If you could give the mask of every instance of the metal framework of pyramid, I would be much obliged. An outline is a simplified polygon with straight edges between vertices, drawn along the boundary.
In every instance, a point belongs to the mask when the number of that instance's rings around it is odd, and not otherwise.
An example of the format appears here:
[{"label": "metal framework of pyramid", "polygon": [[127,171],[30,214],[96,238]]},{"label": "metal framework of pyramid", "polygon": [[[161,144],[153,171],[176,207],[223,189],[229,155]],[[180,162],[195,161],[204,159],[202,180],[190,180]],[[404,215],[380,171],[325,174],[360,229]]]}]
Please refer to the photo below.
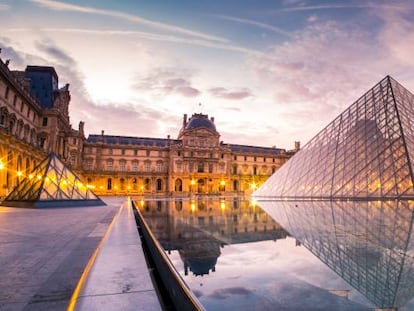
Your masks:
[{"label": "metal framework of pyramid", "polygon": [[52,153],[47,157],[28,175],[20,182],[6,198],[1,205],[16,207],[52,207],[75,206],[84,206],[105,205],[105,203],[100,199],[85,185],[81,182],[80,178],[65,165],[55,154]]},{"label": "metal framework of pyramid", "polygon": [[414,144],[414,95],[388,75],[335,119],[309,142],[261,186],[253,195],[259,197],[272,197],[312,199],[368,199],[388,198],[392,199],[407,198],[414,198],[413,178]]},{"label": "metal framework of pyramid", "polygon": [[364,201],[329,201],[325,200],[319,201],[268,200],[260,202],[260,206],[276,221],[303,245],[324,263],[378,307],[383,308],[398,308],[404,305],[414,297],[414,240],[413,236],[414,218],[414,202],[410,200]]}]

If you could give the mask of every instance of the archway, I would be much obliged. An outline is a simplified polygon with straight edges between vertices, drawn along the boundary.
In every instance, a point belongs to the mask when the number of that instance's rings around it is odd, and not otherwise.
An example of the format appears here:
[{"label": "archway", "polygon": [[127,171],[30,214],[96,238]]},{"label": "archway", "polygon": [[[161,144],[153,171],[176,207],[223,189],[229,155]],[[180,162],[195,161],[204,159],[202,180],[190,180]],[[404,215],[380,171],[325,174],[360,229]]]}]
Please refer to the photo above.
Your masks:
[{"label": "archway", "polygon": [[197,192],[200,193],[204,193],[205,191],[205,180],[203,179],[199,179],[197,182]]},{"label": "archway", "polygon": [[182,180],[180,179],[176,179],[175,184],[175,188],[174,188],[176,192],[182,192]]}]

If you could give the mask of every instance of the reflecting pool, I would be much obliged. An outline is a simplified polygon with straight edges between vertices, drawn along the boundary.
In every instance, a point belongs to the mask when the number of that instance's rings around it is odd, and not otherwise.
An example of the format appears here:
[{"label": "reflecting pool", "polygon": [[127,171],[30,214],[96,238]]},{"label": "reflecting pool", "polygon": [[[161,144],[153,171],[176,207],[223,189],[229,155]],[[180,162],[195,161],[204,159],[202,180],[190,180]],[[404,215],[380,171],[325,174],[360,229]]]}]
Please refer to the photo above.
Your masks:
[{"label": "reflecting pool", "polygon": [[164,248],[174,266],[207,310],[370,310],[374,308],[397,307],[401,310],[414,310],[414,278],[413,243],[411,237],[413,219],[414,201],[378,201],[365,202],[327,201],[261,201],[257,203],[248,199],[236,197],[199,197],[193,200],[185,199],[173,199],[138,201],[137,205],[152,231]]}]

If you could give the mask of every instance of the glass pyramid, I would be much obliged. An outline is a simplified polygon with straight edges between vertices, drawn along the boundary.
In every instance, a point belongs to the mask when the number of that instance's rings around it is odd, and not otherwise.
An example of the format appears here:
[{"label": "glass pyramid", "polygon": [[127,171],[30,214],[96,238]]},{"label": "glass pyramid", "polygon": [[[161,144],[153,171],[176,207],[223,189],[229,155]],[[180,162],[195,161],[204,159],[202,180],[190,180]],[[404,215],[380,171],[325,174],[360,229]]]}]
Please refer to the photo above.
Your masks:
[{"label": "glass pyramid", "polygon": [[414,125],[411,121],[414,117],[414,95],[389,76],[387,76],[366,93],[335,119],[309,142],[261,186],[253,195],[260,197],[311,198],[367,199],[386,198],[413,198]]},{"label": "glass pyramid", "polygon": [[352,286],[360,292],[377,307],[384,308],[398,308],[403,306],[414,297],[414,239],[413,235],[414,201],[410,200],[364,201],[345,201],[341,200],[333,201],[326,200],[318,201],[303,200],[299,201],[287,200],[270,201],[266,200],[258,204],[277,222],[311,252]]},{"label": "glass pyramid", "polygon": [[81,182],[78,176],[67,167],[64,163],[60,161],[56,155],[52,153],[46,158],[28,175],[20,182],[6,198],[1,205],[20,207],[51,207],[74,206],[106,205],[94,193]]}]

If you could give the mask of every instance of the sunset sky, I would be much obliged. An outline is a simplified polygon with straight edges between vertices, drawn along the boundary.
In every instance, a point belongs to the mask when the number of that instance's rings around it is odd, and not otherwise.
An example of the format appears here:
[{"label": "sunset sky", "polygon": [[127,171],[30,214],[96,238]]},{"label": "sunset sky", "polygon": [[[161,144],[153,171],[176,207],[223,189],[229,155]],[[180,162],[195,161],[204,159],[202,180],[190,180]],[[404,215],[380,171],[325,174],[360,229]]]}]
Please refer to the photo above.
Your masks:
[{"label": "sunset sky", "polygon": [[414,1],[378,1],[226,0],[197,1],[191,0],[161,1],[119,0],[115,1],[93,0],[0,0],[0,43],[2,60],[11,59],[9,67],[14,70],[23,70],[28,65],[41,65],[54,66],[59,76],[61,86],[69,82],[72,97],[70,109],[72,125],[76,128],[80,120],[86,121],[85,129],[87,134],[96,134],[105,129],[105,134],[153,137],[177,137],[184,113],[202,112],[214,117],[223,142],[264,146],[274,146],[291,149],[295,140],[305,143],[366,91],[388,74],[414,93]]}]

